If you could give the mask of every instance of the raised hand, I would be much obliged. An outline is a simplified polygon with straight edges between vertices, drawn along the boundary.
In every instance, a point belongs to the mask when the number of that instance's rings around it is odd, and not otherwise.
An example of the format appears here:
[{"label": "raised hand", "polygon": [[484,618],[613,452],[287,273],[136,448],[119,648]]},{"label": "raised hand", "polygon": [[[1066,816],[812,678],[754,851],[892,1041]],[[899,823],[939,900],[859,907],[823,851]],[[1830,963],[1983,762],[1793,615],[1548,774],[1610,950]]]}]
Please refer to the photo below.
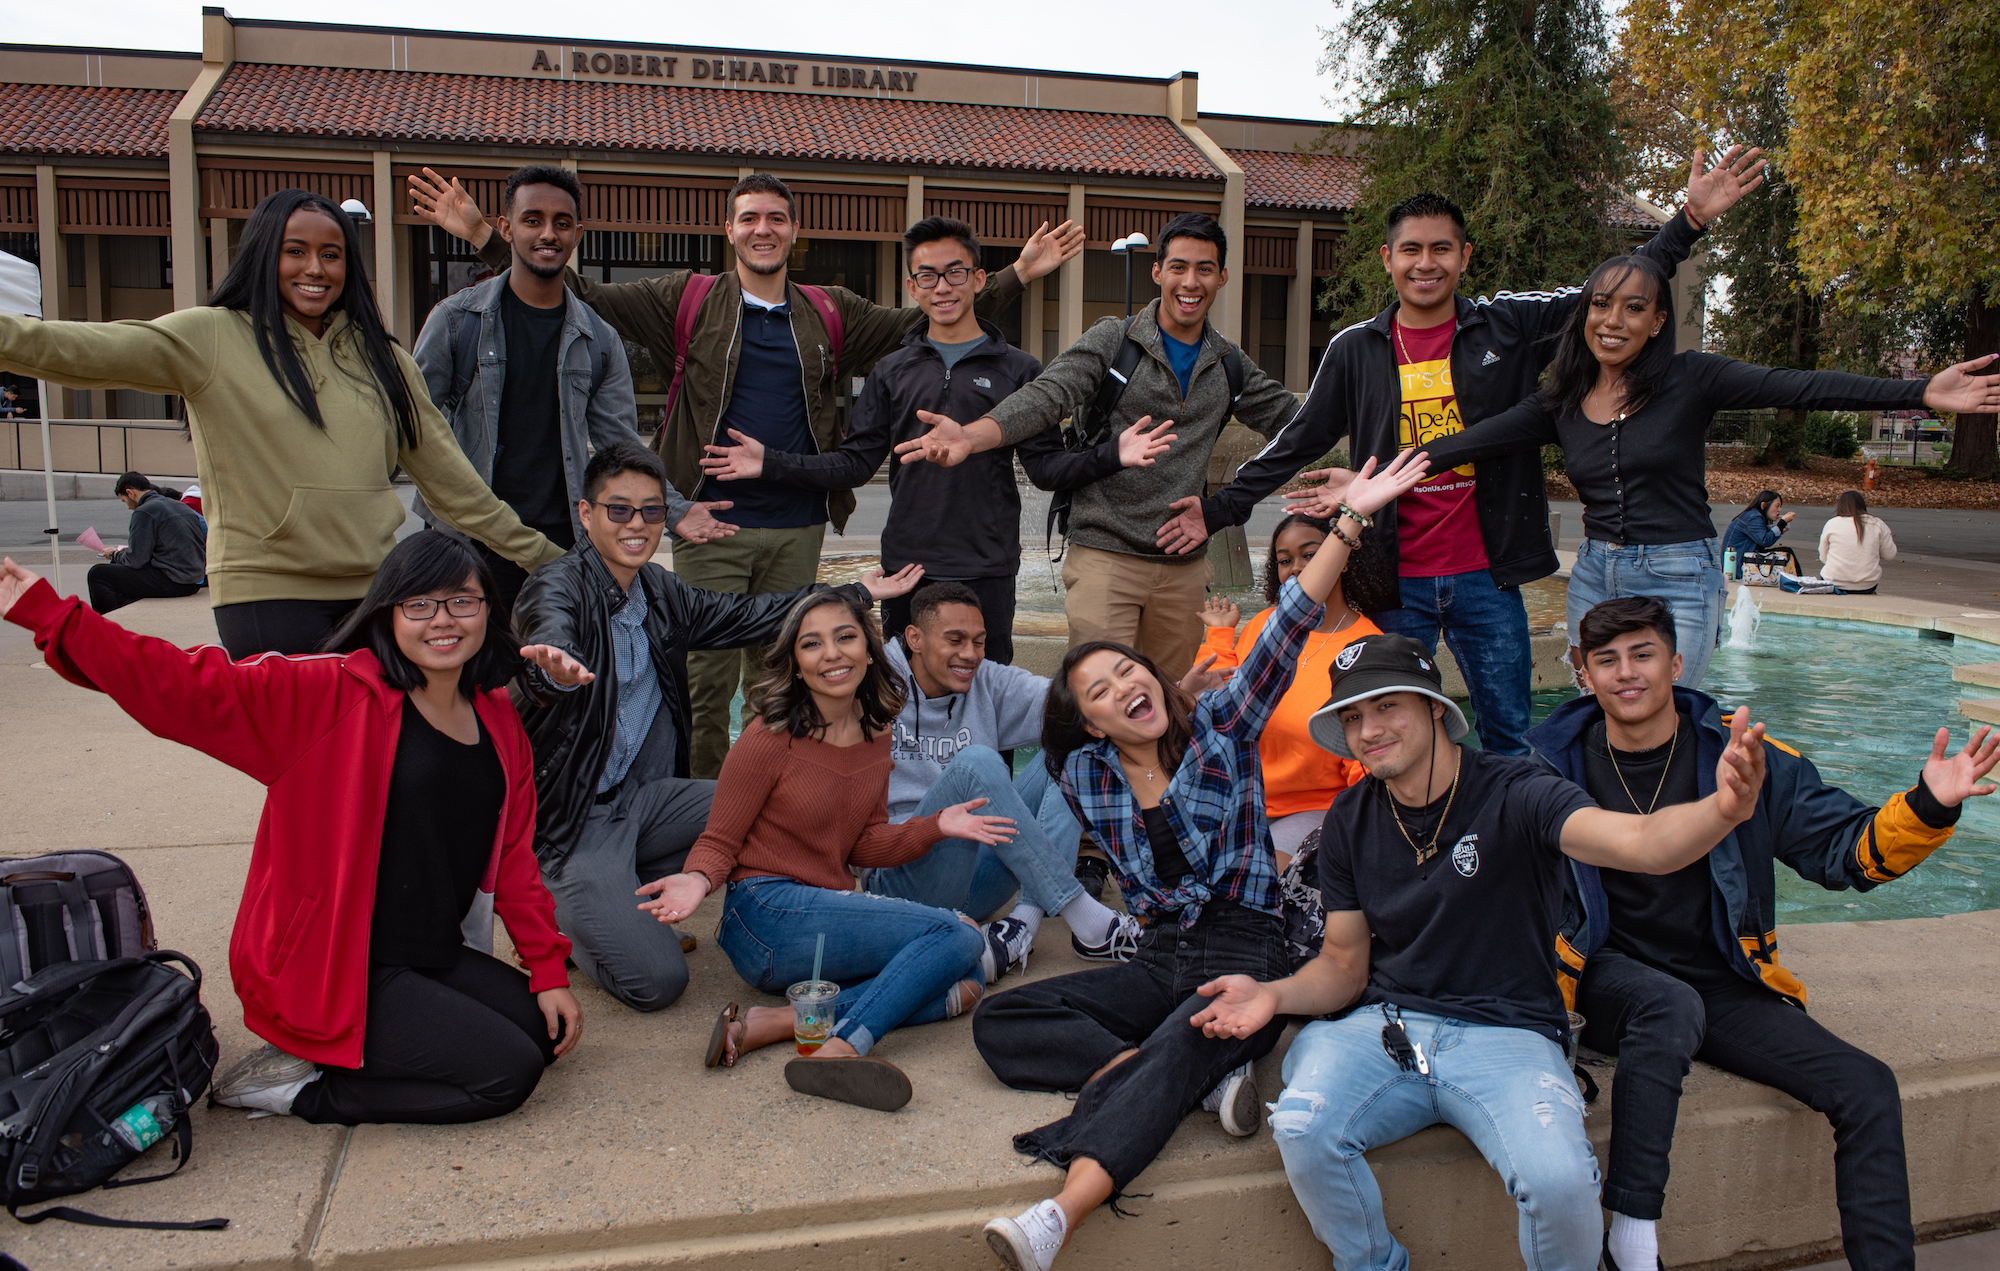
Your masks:
[{"label": "raised hand", "polygon": [[1930,757],[1922,772],[1922,781],[1939,803],[1946,807],[1955,807],[1969,797],[1992,795],[1997,786],[1980,782],[2000,761],[2000,737],[1982,725],[1957,754],[1947,758],[1946,751],[1949,740],[1949,728],[1940,728],[1935,736]]},{"label": "raised hand", "polygon": [[1191,696],[1198,697],[1203,693],[1224,687],[1235,674],[1235,668],[1213,669],[1220,654],[1210,653],[1196,663],[1180,681],[1178,687]]},{"label": "raised hand", "polygon": [[992,845],[1008,841],[1017,834],[1016,823],[1011,818],[975,814],[976,810],[990,802],[983,797],[943,809],[939,814],[939,830],[949,838],[975,841],[983,844]]},{"label": "raised hand", "polygon": [[1209,533],[1201,508],[1201,498],[1194,496],[1188,496],[1174,501],[1168,506],[1177,513],[1158,529],[1156,540],[1161,549],[1170,554],[1189,554],[1207,540]]},{"label": "raised hand", "polygon": [[919,409],[916,413],[919,421],[930,429],[923,436],[898,444],[895,449],[904,464],[928,461],[949,467],[963,462],[971,455],[970,442],[963,425],[947,416]]},{"label": "raised hand", "polygon": [[553,1041],[558,1035],[558,1020],[566,1026],[561,1040],[554,1050],[554,1055],[559,1058],[570,1052],[578,1041],[582,1027],[580,1006],[572,992],[566,986],[542,991],[535,995],[537,1004],[543,1015],[547,1028],[547,1034]]},{"label": "raised hand", "polygon": [[715,514],[733,507],[733,501],[719,500],[693,503],[673,529],[676,536],[685,542],[694,543],[708,542],[731,536],[737,532],[737,527],[717,518]]},{"label": "raised hand", "polygon": [[553,682],[559,686],[569,688],[592,682],[596,677],[586,666],[561,649],[551,645],[540,644],[521,647],[519,651],[521,657],[535,665]]},{"label": "raised hand", "polygon": [[1287,496],[1287,504],[1284,510],[1288,514],[1300,513],[1328,521],[1336,514],[1354,474],[1352,470],[1343,468],[1330,468],[1301,472],[1298,479],[1323,483],[1315,488],[1296,492]]},{"label": "raised hand", "polygon": [[1718,808],[1731,823],[1740,824],[1752,815],[1764,782],[1766,767],[1764,740],[1765,727],[1762,723],[1750,724],[1748,706],[1739,704],[1730,720],[1730,741],[1717,764],[1717,792]]},{"label": "raised hand", "polygon": [[689,917],[706,897],[709,887],[707,878],[700,874],[681,873],[661,878],[636,889],[635,894],[653,898],[639,903],[638,908],[652,913],[660,922],[670,924]]},{"label": "raised hand", "polygon": [[1118,451],[1121,467],[1151,467],[1156,459],[1167,452],[1178,435],[1163,432],[1173,426],[1174,420],[1165,420],[1148,428],[1151,416],[1141,418],[1119,435]]},{"label": "raised hand", "polygon": [[1353,476],[1346,489],[1344,502],[1353,510],[1365,516],[1370,516],[1419,484],[1428,475],[1429,459],[1423,452],[1403,451],[1386,467],[1376,472],[1376,460],[1371,457]]},{"label": "raised hand", "polygon": [[1233,631],[1240,624],[1240,610],[1238,606],[1224,597],[1214,595],[1207,597],[1198,615],[1205,627],[1225,627]]},{"label": "raised hand", "polygon": [[457,178],[448,180],[426,166],[419,175],[410,175],[408,184],[412,205],[418,215],[478,248],[483,246],[492,232],[476,203]]},{"label": "raised hand", "polygon": [[1190,1018],[1189,1023],[1211,1038],[1244,1038],[1257,1033],[1275,1017],[1277,1001],[1267,986],[1246,975],[1234,974],[1224,976],[1197,987],[1197,994],[1212,999],[1211,1004]]},{"label": "raised hand", "polygon": [[10,558],[2,558],[0,562],[0,618],[4,618],[27,590],[41,577],[16,563]]},{"label": "raised hand", "polygon": [[1086,236],[1084,227],[1067,220],[1052,229],[1045,220],[1027,240],[1014,263],[1017,277],[1024,283],[1048,274],[1083,250]]},{"label": "raised hand", "polygon": [[924,572],[922,565],[912,563],[893,575],[886,575],[880,567],[865,572],[859,581],[867,589],[874,600],[879,601],[905,595],[914,589],[922,579]]},{"label": "raised hand", "polygon": [[1934,410],[1958,413],[1994,413],[2000,410],[2000,373],[1992,366],[1999,354],[1989,355],[1952,366],[1932,377],[1923,394],[1923,404]]},{"label": "raised hand", "polygon": [[1766,165],[1761,161],[1762,148],[1746,149],[1740,145],[1732,147],[1720,157],[1712,168],[1705,166],[1705,152],[1697,147],[1692,158],[1685,200],[1687,210],[1701,227],[1705,227],[1764,181]]},{"label": "raised hand", "polygon": [[732,427],[727,433],[739,443],[735,446],[705,445],[706,456],[699,461],[706,475],[718,481],[756,479],[762,477],[763,461],[766,448],[761,441]]}]

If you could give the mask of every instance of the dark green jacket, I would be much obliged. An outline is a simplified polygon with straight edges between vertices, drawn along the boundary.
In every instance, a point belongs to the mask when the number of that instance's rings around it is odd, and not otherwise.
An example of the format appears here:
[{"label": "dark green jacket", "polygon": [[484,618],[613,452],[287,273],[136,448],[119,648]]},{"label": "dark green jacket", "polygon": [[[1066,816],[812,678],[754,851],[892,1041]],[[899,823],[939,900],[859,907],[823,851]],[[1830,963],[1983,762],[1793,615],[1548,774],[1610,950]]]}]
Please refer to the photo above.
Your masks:
[{"label": "dark green jacket", "polygon": [[[700,309],[689,344],[681,393],[653,444],[666,464],[669,480],[685,497],[694,498],[702,477],[703,446],[718,440],[741,350],[742,287],[734,270],[724,272]],[[604,284],[570,271],[566,284],[625,339],[648,347],[663,378],[670,378],[676,351],[674,329],[679,303],[691,271],[677,270],[636,282]],[[819,313],[792,284],[787,287],[793,333],[800,352],[810,429],[820,453],[840,446],[836,408],[835,360]],[[905,334],[924,318],[921,309],[882,307],[842,287],[825,287],[843,320],[843,345],[838,361],[839,374],[861,378],[877,360],[901,347]],[[1011,265],[992,277],[978,299],[981,310],[1019,294],[1024,289]],[[851,489],[828,492],[827,513],[836,531],[842,531],[857,502]],[[498,272],[511,264],[511,247],[495,232],[481,251],[481,258]]]}]

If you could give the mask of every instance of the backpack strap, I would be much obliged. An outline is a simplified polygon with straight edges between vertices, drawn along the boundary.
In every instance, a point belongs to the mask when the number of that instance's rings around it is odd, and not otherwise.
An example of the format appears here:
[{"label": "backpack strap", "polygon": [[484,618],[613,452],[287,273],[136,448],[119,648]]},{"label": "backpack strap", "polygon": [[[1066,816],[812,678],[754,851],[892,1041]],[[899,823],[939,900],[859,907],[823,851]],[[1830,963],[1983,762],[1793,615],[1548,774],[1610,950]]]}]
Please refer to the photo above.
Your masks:
[{"label": "backpack strap", "polygon": [[478,339],[481,318],[477,312],[461,311],[459,316],[462,320],[453,332],[453,384],[446,401],[440,404],[441,412],[449,422],[463,403],[477,375]]},{"label": "backpack strap", "polygon": [[839,379],[839,365],[844,342],[844,324],[838,308],[824,287],[806,284],[795,284],[819,315],[828,337],[834,365],[834,378],[837,385]]},{"label": "backpack strap", "polygon": [[[1113,413],[1146,350],[1130,335],[1139,315],[1135,314],[1125,320],[1120,344],[1081,419],[1074,417],[1063,427],[1062,436],[1064,447],[1074,453],[1089,450],[1107,438]],[[1067,524],[1074,491],[1064,489],[1051,497],[1045,530],[1046,545],[1052,549],[1055,536],[1067,536]],[[1060,560],[1066,549],[1052,551],[1052,560]]]},{"label": "backpack strap", "polygon": [[675,408],[681,391],[685,369],[687,351],[701,307],[720,279],[719,275],[690,273],[685,284],[677,307],[674,328],[675,360],[662,419],[663,431]]},{"label": "backpack strap", "polygon": [[1230,398],[1230,417],[1234,416],[1236,407],[1245,390],[1246,373],[1240,348],[1232,342],[1223,357],[1222,361],[1228,383]]}]

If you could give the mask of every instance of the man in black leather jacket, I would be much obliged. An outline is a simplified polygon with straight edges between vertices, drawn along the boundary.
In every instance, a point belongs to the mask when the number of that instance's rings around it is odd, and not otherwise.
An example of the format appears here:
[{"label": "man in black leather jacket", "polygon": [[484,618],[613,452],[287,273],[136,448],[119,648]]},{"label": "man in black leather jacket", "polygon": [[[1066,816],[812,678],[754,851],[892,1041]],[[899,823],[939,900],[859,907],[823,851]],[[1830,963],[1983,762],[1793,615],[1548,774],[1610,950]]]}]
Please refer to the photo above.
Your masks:
[{"label": "man in black leather jacket", "polygon": [[[514,619],[528,662],[512,687],[534,750],[538,807],[535,849],[578,966],[616,998],[639,1010],[660,1010],[680,997],[688,981],[683,945],[674,931],[637,907],[638,885],[676,872],[705,826],[715,782],[689,779],[688,651],[753,645],[769,640],[795,600],[825,587],[819,583],[788,593],[746,595],[698,590],[652,561],[665,529],[664,467],[658,456],[637,442],[619,442],[597,453],[586,469],[578,518],[586,533],[569,555],[533,575],[518,597]],[[850,588],[879,599],[909,591],[922,571],[914,568],[887,580],[877,570]]]}]

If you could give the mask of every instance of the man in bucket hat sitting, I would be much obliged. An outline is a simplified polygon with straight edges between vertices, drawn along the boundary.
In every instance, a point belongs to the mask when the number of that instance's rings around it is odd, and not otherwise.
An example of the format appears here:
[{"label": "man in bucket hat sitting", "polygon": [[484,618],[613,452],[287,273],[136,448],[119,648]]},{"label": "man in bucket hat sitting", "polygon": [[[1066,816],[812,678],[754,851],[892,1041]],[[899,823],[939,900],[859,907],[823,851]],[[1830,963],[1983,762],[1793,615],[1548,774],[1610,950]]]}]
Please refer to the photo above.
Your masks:
[{"label": "man in bucket hat sitting", "polygon": [[1520,1247],[1529,1266],[1550,1271],[1595,1271],[1602,1233],[1597,1165],[1584,1131],[1583,1106],[1563,1053],[1569,1030],[1554,951],[1563,893],[1563,857],[1634,872],[1666,874],[1698,859],[1754,811],[1764,774],[1763,730],[1739,710],[1716,768],[1716,793],[1642,817],[1605,812],[1577,787],[1533,761],[1461,747],[1467,725],[1424,647],[1407,637],[1379,634],[1349,646],[1336,661],[1331,699],[1309,724],[1315,742],[1368,768],[1369,778],[1338,795],[1323,825],[1315,881],[1325,906],[1324,941],[1319,956],[1288,978],[1264,984],[1241,975],[1223,976],[1198,990],[1215,1001],[1190,1021],[1212,1036],[1248,1036],[1279,1015],[1319,1016],[1356,1007],[1340,1019],[1315,1019],[1298,1034],[1284,1063],[1285,1088],[1270,1119],[1292,1188],[1339,1271],[1403,1271],[1410,1257],[1385,1224],[1379,1189],[1363,1154],[1440,1122],[1458,1127],[1502,1174],[1520,1210]]}]

